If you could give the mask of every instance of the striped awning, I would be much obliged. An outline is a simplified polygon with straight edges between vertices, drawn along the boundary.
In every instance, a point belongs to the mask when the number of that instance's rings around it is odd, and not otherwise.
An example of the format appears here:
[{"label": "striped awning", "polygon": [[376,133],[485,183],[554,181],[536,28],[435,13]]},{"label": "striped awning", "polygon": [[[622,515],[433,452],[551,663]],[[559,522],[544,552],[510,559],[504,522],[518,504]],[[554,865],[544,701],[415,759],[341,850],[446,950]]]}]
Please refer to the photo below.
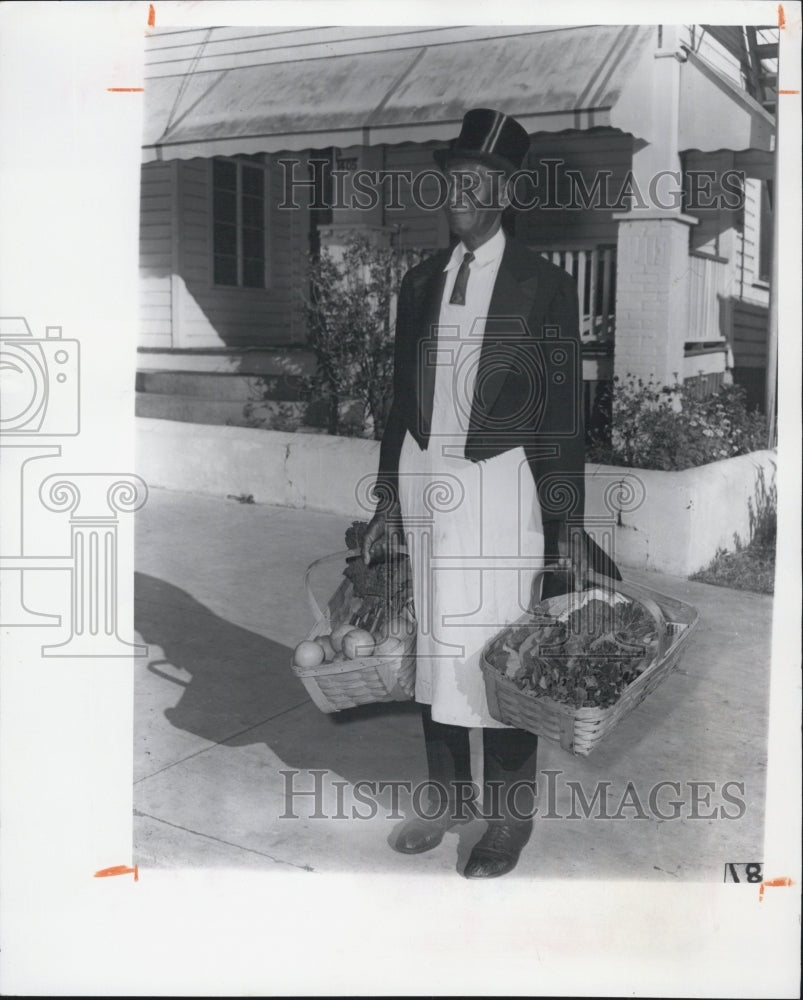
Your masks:
[{"label": "striped awning", "polygon": [[457,133],[467,107],[490,106],[517,117],[531,131],[553,131],[613,124],[611,112],[655,31],[651,26],[593,26],[565,28],[506,28],[302,29],[277,31],[218,28],[157,34],[150,39],[146,72],[145,159],[223,155],[369,144],[447,140]]},{"label": "striped awning", "polygon": [[[358,27],[278,29],[229,27],[155,32],[148,40],[145,87],[146,113],[143,159],[148,160],[259,153],[408,142],[445,141],[456,135],[467,107],[490,106],[517,117],[530,133],[609,126],[650,141],[660,125],[645,112],[639,89],[647,86],[657,39],[657,25],[524,26],[414,27]],[[709,86],[729,112],[716,115],[718,143],[732,149],[754,144],[743,137],[761,138],[772,128],[770,115],[741,101],[736,87],[726,91],[694,67],[693,89],[684,89],[689,109],[688,145],[703,149],[710,116],[700,116],[700,87]]]}]

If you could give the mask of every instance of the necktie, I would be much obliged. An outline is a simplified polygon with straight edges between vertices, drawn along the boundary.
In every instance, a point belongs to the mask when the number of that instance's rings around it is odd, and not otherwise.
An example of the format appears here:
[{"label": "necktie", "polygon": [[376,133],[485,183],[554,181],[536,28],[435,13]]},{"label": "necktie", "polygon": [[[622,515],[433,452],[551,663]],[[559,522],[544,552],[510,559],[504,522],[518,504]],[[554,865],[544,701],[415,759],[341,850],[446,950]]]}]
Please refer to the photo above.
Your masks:
[{"label": "necktie", "polygon": [[467,251],[459,268],[453,290],[450,299],[450,304],[465,305],[465,296],[469,274],[470,264],[474,259],[474,253]]}]

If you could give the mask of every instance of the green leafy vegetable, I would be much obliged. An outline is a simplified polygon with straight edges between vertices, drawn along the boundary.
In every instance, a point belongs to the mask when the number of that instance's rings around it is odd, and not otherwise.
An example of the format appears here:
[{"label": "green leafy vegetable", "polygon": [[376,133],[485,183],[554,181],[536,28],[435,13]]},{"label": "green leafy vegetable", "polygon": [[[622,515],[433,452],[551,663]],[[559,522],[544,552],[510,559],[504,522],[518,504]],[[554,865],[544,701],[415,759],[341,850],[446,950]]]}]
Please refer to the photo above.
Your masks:
[{"label": "green leafy vegetable", "polygon": [[[354,596],[360,600],[359,608],[351,615],[351,624],[364,628],[376,635],[384,635],[389,623],[400,616],[405,605],[412,602],[409,558],[405,554],[393,556],[385,562],[366,567],[361,556],[348,557],[344,575],[352,584]],[[367,522],[355,521],[346,532],[345,540],[347,548],[360,551],[367,527]]]},{"label": "green leafy vegetable", "polygon": [[529,622],[505,630],[491,645],[486,655],[489,662],[498,670],[514,680],[518,687],[536,697],[545,697],[575,707],[610,707],[618,701],[627,686],[653,662],[658,648],[658,635],[655,620],[639,602],[619,598],[614,602],[593,598],[560,620],[545,603],[535,608]]}]

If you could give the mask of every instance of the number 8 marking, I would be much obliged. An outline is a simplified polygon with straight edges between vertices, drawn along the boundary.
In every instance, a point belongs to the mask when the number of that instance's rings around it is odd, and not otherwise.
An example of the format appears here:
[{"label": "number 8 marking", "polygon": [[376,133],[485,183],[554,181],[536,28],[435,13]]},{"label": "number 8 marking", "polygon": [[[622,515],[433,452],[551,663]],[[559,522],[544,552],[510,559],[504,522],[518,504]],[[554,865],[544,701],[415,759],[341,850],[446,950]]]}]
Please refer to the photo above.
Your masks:
[{"label": "number 8 marking", "polygon": [[760,883],[762,880],[762,872],[761,865],[757,863],[748,863],[745,867],[746,879],[748,883]]}]

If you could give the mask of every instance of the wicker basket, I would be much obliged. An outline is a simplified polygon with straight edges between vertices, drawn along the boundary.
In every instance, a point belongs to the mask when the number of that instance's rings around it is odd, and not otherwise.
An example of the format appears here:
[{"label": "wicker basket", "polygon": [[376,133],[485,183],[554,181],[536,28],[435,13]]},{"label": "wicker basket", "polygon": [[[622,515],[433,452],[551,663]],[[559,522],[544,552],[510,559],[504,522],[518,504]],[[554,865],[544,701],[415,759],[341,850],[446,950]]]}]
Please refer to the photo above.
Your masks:
[{"label": "wicker basket", "polygon": [[485,646],[481,662],[490,714],[499,721],[560,743],[561,748],[579,756],[587,756],[615,726],[653,691],[677,664],[688,640],[698,621],[697,611],[689,605],[630,582],[615,581],[616,592],[639,601],[652,613],[659,630],[659,648],[653,662],[628,686],[615,704],[606,708],[587,707],[577,708],[520,689],[513,680],[503,675],[485,656],[496,644],[502,642],[509,631],[532,620],[527,614]]},{"label": "wicker basket", "polygon": [[[293,663],[291,668],[304,685],[312,700],[322,712],[331,713],[369,703],[413,700],[415,684],[415,633],[414,629],[404,638],[404,645],[400,654],[384,656],[373,656],[322,663],[314,667],[300,667]],[[316,623],[306,638],[313,640],[331,631],[350,618],[353,589],[351,582],[344,578],[325,607],[321,608],[313,592],[311,580],[315,570],[326,563],[342,561],[359,553],[347,550],[317,559],[308,567],[305,577],[305,591]]]}]

